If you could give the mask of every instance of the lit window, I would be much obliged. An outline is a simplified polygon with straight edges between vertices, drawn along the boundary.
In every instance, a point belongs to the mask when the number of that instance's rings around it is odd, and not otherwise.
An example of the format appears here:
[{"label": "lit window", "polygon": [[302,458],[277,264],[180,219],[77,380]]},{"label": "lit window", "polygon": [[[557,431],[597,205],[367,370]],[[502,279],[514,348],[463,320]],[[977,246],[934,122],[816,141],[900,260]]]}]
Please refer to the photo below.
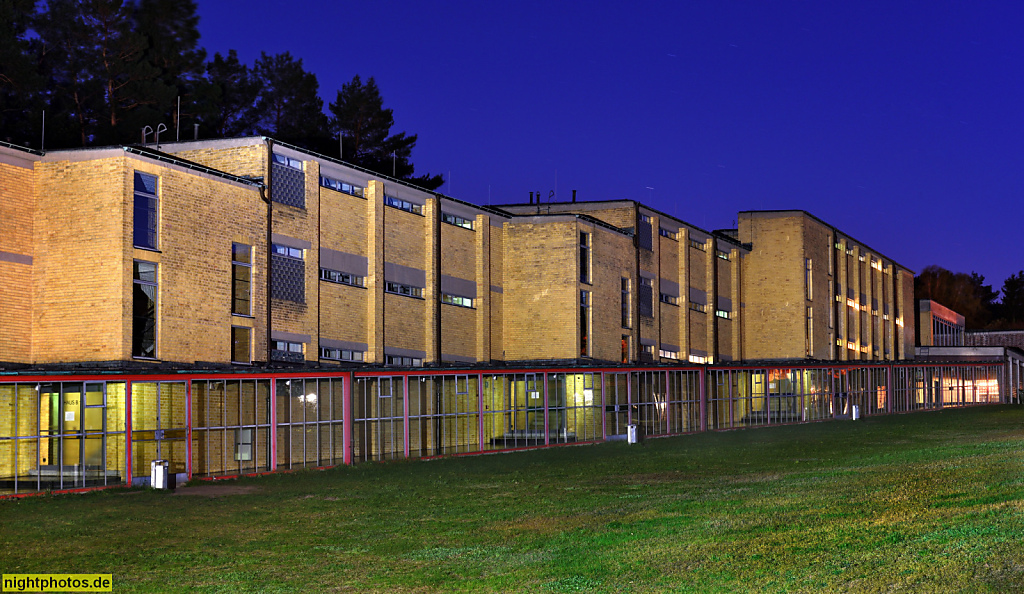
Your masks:
[{"label": "lit window", "polygon": [[706,244],[700,241],[690,239],[690,246],[701,251],[706,251]]},{"label": "lit window", "polygon": [[272,244],[272,253],[276,255],[282,255],[293,259],[304,260],[304,250],[279,244]]},{"label": "lit window", "polygon": [[334,348],[320,347],[320,358],[325,360],[342,361],[349,361],[360,362],[364,361],[364,352],[360,351]]},{"label": "lit window", "polygon": [[641,345],[642,354],[647,356],[653,358],[654,349],[654,345]]},{"label": "lit window", "polygon": [[384,199],[385,205],[394,208],[417,214],[422,214],[422,206],[418,204],[413,203],[393,197],[385,195]]},{"label": "lit window", "polygon": [[580,282],[587,283],[591,283],[591,260],[590,256],[591,246],[591,233],[580,232],[579,264],[580,268]]},{"label": "lit window", "polygon": [[421,358],[408,357],[393,355],[385,355],[385,364],[389,366],[418,367],[422,367],[423,363]]},{"label": "lit window", "polygon": [[704,364],[708,363],[708,357],[704,356],[692,355],[692,353],[689,357],[689,362],[694,363],[700,364]]},{"label": "lit window", "polygon": [[630,321],[631,317],[630,313],[630,280],[627,278],[621,278],[621,326],[624,328],[630,328]]},{"label": "lit window", "polygon": [[422,288],[416,287],[408,285],[389,281],[385,283],[385,291],[389,293],[401,295],[418,298],[422,298]]},{"label": "lit window", "polygon": [[731,312],[730,312],[723,310],[716,310],[715,315],[720,318],[726,319],[730,319],[731,317]]},{"label": "lit window", "polygon": [[320,278],[325,281],[353,286],[363,287],[365,282],[364,277],[325,268],[320,268]]},{"label": "lit window", "polygon": [[292,169],[302,170],[302,161],[276,153],[273,153],[273,162],[276,164],[282,165]]},{"label": "lit window", "polygon": [[665,293],[660,293],[660,302],[664,303],[678,306],[678,302],[679,298],[675,296]]},{"label": "lit window", "polygon": [[678,351],[673,351],[669,350],[663,349],[659,349],[659,356],[666,359],[679,360],[679,355]]},{"label": "lit window", "polygon": [[727,261],[730,260],[730,256],[729,252],[721,250],[716,250],[716,254],[718,258],[722,259]]},{"label": "lit window", "polygon": [[659,227],[659,235],[673,240],[678,240],[678,233],[669,230],[663,227]]},{"label": "lit window", "polygon": [[690,310],[702,313],[706,313],[706,305],[690,301],[689,304],[689,308]]},{"label": "lit window", "polygon": [[320,185],[343,193],[363,198],[365,195],[365,188],[360,186],[326,176],[322,175],[320,177]]},{"label": "lit window", "polygon": [[251,315],[251,288],[252,254],[251,247],[244,244],[232,243],[232,314],[246,316]]},{"label": "lit window", "polygon": [[154,250],[158,249],[157,244],[158,235],[157,208],[158,204],[157,193],[157,177],[152,175],[139,172],[134,172],[133,241],[136,247]]},{"label": "lit window", "polygon": [[475,227],[473,221],[454,215],[442,212],[441,218],[442,222],[467,229],[471,230]]},{"label": "lit window", "polygon": [[813,299],[813,261],[809,258],[805,258],[805,275],[806,297],[809,301]]},{"label": "lit window", "polygon": [[459,306],[461,307],[472,308],[474,299],[444,293],[442,293],[441,298],[442,303]]}]

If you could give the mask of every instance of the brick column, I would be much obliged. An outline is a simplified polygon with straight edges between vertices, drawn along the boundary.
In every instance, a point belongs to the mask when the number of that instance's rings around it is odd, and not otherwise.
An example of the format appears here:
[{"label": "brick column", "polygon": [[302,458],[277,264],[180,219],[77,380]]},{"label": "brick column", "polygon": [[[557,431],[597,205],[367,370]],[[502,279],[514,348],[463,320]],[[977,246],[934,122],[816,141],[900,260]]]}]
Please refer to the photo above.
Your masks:
[{"label": "brick column", "polygon": [[690,349],[689,336],[690,332],[689,325],[690,321],[689,294],[690,281],[689,276],[690,259],[689,234],[687,227],[682,227],[679,231],[677,237],[679,243],[678,274],[680,289],[679,333],[678,342],[680,349],[679,355],[681,361],[689,361]]},{"label": "brick column", "polygon": [[717,285],[716,281],[717,255],[717,240],[712,237],[705,241],[706,248],[705,255],[706,275],[705,280],[707,301],[706,312],[707,322],[706,326],[707,332],[707,347],[708,353],[714,363],[719,363],[719,354],[716,347],[717,331]]},{"label": "brick column", "polygon": [[441,211],[439,198],[432,197],[427,199],[423,209],[426,240],[426,248],[424,258],[426,277],[426,285],[423,296],[426,302],[426,313],[424,323],[424,331],[426,356],[424,360],[425,364],[441,362],[441,336],[442,330],[440,322],[441,311],[440,306],[440,244],[441,240],[440,219]]},{"label": "brick column", "polygon": [[738,248],[733,248],[730,253],[731,293],[730,297],[732,304],[731,322],[732,334],[732,355],[734,360],[742,360],[744,356],[742,350],[742,339],[743,325],[741,283],[742,279],[741,272],[742,259],[741,252]]},{"label": "brick column", "polygon": [[475,302],[477,335],[476,356],[478,362],[490,361],[491,343],[490,321],[491,317],[490,272],[490,219],[488,215],[478,214],[475,221],[476,231],[476,278],[477,292]]},{"label": "brick column", "polygon": [[367,221],[368,257],[368,269],[366,281],[367,295],[367,363],[384,364],[384,241],[384,219],[385,215],[383,182],[371,179],[366,189],[366,196],[368,203]]}]

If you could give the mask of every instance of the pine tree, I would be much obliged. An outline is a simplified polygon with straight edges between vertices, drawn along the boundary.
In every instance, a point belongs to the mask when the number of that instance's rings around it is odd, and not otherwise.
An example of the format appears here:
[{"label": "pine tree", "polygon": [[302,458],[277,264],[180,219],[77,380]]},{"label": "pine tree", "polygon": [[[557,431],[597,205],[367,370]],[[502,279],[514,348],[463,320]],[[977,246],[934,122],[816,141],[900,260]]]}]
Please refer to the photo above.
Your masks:
[{"label": "pine tree", "polygon": [[259,118],[254,126],[258,133],[273,136],[284,141],[306,146],[310,139],[326,136],[327,119],[323,112],[323,101],[318,95],[319,84],[315,75],[303,69],[301,59],[294,59],[289,52],[269,56],[264,52],[256,62],[254,69],[255,76],[262,85],[255,106]]},{"label": "pine tree", "polygon": [[256,102],[261,93],[262,83],[248,66],[240,62],[236,51],[230,49],[226,58],[217,52],[214,57],[206,66],[206,76],[203,83],[199,88],[200,131],[203,136],[223,138],[252,134],[256,133],[256,123],[259,118],[255,108]]},{"label": "pine tree", "polygon": [[442,175],[425,175],[414,177],[414,166],[410,161],[412,149],[417,141],[417,135],[406,135],[405,131],[392,135],[390,131],[394,123],[393,110],[384,108],[381,95],[373,77],[364,84],[357,74],[349,83],[345,83],[337,94],[336,100],[328,105],[331,114],[330,129],[335,136],[341,133],[344,160],[382,174],[405,180],[430,190],[440,187],[444,181]]},{"label": "pine tree", "polygon": [[0,140],[32,147],[32,139],[39,139],[43,106],[41,102],[45,81],[39,74],[32,56],[32,45],[27,35],[28,29],[36,14],[35,0],[0,0],[0,132]]}]

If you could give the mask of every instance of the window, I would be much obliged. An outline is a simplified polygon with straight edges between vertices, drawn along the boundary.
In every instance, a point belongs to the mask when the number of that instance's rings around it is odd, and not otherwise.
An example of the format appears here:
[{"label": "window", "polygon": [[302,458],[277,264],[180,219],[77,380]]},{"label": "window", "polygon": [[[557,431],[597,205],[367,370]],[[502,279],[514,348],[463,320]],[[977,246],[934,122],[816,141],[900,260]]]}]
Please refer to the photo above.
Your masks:
[{"label": "window", "polygon": [[659,356],[666,359],[679,360],[679,355],[678,351],[667,350],[663,348],[659,350]]},{"label": "window", "polygon": [[275,340],[271,342],[274,350],[292,353],[303,353],[303,343],[280,340]]},{"label": "window", "polygon": [[275,360],[296,363],[302,363],[304,360],[304,347],[303,343],[284,340],[273,340],[271,344],[272,348],[271,358]]},{"label": "window", "polygon": [[250,246],[238,243],[232,243],[232,315],[251,316],[251,305],[252,251]]},{"label": "window", "polygon": [[659,227],[659,236],[664,237],[674,240],[678,240],[678,233],[669,230],[663,227]]},{"label": "window", "polygon": [[689,362],[694,363],[700,364],[704,364],[708,363],[708,357],[704,356],[694,355],[689,355]]},{"label": "window", "polygon": [[385,195],[384,199],[385,205],[401,210],[417,214],[422,214],[422,205],[416,204],[393,197]]},{"label": "window", "polygon": [[421,358],[409,357],[393,355],[386,355],[385,360],[385,364],[391,366],[418,367],[422,367],[423,363]]},{"label": "window", "polygon": [[246,327],[232,326],[231,331],[231,339],[232,343],[231,352],[231,361],[235,363],[251,363],[251,329]]},{"label": "window", "polygon": [[[834,324],[834,309],[831,305],[828,307],[829,313],[829,328],[833,328]],[[833,280],[829,278],[828,282],[829,290],[829,294],[834,294],[833,285]]]},{"label": "window", "polygon": [[678,306],[678,297],[670,295],[666,293],[660,293],[660,302],[664,303]]},{"label": "window", "polygon": [[728,251],[720,250],[716,250],[716,256],[719,258],[727,261],[730,260],[730,254]]},{"label": "window", "polygon": [[621,328],[630,328],[631,311],[630,308],[630,280],[627,278],[621,278]]},{"label": "window", "polygon": [[279,154],[275,153],[273,155],[273,162],[276,164],[282,165],[291,169],[302,170],[302,161]]},{"label": "window", "polygon": [[388,281],[385,284],[385,291],[389,293],[413,297],[418,298],[422,298],[422,288],[416,287],[409,285]]},{"label": "window", "polygon": [[653,243],[651,217],[640,213],[639,217],[638,232],[638,244],[640,248],[651,251],[653,250]]},{"label": "window", "polygon": [[648,278],[640,277],[639,297],[640,316],[653,317],[653,291],[652,280]]},{"label": "window", "polygon": [[454,215],[442,212],[441,218],[442,222],[467,229],[472,230],[474,227],[474,222],[470,220]]},{"label": "window", "polygon": [[621,335],[621,363],[629,363],[629,353],[630,335]]},{"label": "window", "polygon": [[320,278],[325,281],[353,286],[363,287],[365,282],[364,277],[325,268],[320,268]]},{"label": "window", "polygon": [[689,308],[690,310],[702,313],[706,313],[706,305],[690,301],[689,304]]},{"label": "window", "polygon": [[813,307],[807,307],[806,316],[806,354],[808,357],[813,356],[814,352],[813,333]]},{"label": "window", "polygon": [[363,198],[365,197],[365,188],[360,186],[322,175],[320,177],[320,185],[343,193]]},{"label": "window", "polygon": [[811,258],[805,258],[805,278],[806,296],[807,300],[813,300],[813,292],[812,288],[813,284],[813,271],[812,269],[813,263]]},{"label": "window", "polygon": [[272,256],[271,261],[271,298],[301,303],[305,303],[305,279],[304,250],[280,244],[274,243],[271,247]]},{"label": "window", "polygon": [[158,237],[157,210],[157,177],[136,171],[134,175],[133,242],[136,247],[154,250],[158,249],[157,241]]},{"label": "window", "polygon": [[148,262],[136,261],[133,264],[133,332],[132,353],[133,357],[156,359],[157,319],[157,264]]},{"label": "window", "polygon": [[364,361],[364,352],[360,351],[335,348],[320,347],[320,359],[339,361],[349,361],[360,362]]},{"label": "window", "polygon": [[580,232],[579,264],[580,268],[580,281],[584,283],[591,283],[590,251],[591,233]]},{"label": "window", "polygon": [[457,296],[445,293],[442,293],[441,298],[442,303],[459,306],[461,307],[472,308],[474,300],[470,298]]},{"label": "window", "polygon": [[590,356],[590,343],[589,339],[591,322],[591,294],[587,291],[580,291],[580,308],[579,345],[581,358]]},{"label": "window", "polygon": [[716,309],[715,313],[716,317],[717,317],[725,319],[731,319],[731,312],[723,310]]},{"label": "window", "polygon": [[702,241],[690,239],[690,247],[697,249],[701,251],[706,251],[706,244]]},{"label": "window", "polygon": [[642,355],[647,357],[653,359],[654,347],[653,345],[641,345]]}]

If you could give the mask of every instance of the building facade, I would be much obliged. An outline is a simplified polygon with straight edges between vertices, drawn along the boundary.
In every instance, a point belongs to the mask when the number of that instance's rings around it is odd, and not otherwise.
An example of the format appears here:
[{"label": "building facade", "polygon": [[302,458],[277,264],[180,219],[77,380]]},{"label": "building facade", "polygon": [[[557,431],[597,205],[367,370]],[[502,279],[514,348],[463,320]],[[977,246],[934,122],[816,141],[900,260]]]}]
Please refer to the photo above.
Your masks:
[{"label": "building facade", "polygon": [[725,363],[756,359],[892,360],[912,357],[912,272],[804,212],[744,212],[737,230],[710,232],[630,200],[479,206],[415,187],[266,137],[170,143],[160,148],[128,147],[40,152],[0,145],[0,215],[11,230],[0,235],[0,329],[9,340],[0,345],[0,362],[29,365],[116,361],[141,363],[437,366],[553,360],[606,362]]}]

